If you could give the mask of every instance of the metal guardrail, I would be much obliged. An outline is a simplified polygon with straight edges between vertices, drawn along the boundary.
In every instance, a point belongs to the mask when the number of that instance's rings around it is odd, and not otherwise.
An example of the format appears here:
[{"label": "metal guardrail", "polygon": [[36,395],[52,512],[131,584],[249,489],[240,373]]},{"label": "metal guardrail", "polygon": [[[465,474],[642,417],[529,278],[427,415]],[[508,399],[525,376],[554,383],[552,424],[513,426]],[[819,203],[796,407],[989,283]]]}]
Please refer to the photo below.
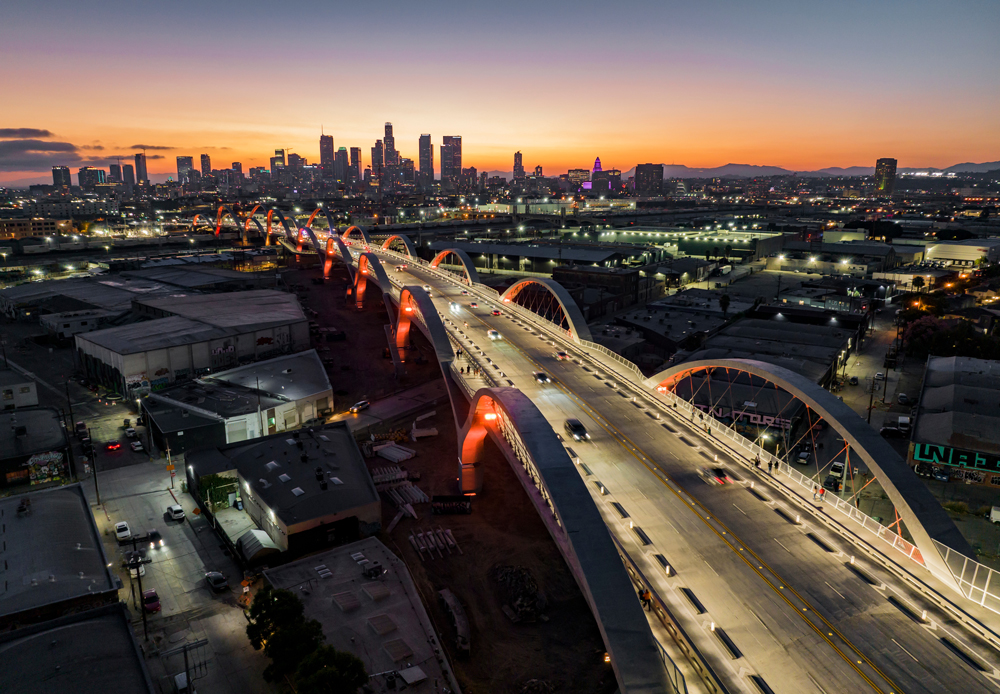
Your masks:
[{"label": "metal guardrail", "polygon": [[994,612],[1000,613],[1000,573],[949,548],[936,540],[932,540],[941,553],[947,565],[958,582],[965,597],[981,606]]}]

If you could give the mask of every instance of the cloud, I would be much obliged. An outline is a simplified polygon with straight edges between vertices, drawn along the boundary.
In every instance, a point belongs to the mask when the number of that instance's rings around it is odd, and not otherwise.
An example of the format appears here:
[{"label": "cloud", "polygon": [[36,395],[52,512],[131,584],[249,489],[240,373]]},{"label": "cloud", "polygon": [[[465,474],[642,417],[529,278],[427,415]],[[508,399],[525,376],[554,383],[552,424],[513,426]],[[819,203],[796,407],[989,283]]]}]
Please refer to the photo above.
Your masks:
[{"label": "cloud", "polygon": [[46,138],[54,136],[51,132],[45,129],[23,128],[0,128],[0,139],[8,139],[13,138],[17,139],[26,138]]},{"label": "cloud", "polygon": [[160,146],[141,144],[131,145],[131,149],[156,150],[173,150],[178,148],[166,146]]},{"label": "cloud", "polygon": [[66,165],[80,162],[81,158],[77,151],[77,147],[71,143],[46,141],[35,139],[16,139],[14,140],[0,140],[0,171],[43,171],[55,165]]},{"label": "cloud", "polygon": [[98,150],[98,151],[106,149],[101,145],[83,145],[82,144],[81,149],[94,150]]}]

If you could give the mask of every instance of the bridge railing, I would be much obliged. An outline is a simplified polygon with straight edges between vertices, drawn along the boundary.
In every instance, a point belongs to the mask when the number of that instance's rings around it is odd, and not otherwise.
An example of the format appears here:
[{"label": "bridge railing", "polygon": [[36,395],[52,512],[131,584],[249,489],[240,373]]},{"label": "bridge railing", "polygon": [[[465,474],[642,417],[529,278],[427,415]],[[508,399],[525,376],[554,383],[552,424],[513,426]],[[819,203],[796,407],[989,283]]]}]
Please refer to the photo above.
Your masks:
[{"label": "bridge railing", "polygon": [[1000,573],[949,548],[936,540],[934,542],[952,573],[958,582],[965,597],[985,608],[1000,614]]}]

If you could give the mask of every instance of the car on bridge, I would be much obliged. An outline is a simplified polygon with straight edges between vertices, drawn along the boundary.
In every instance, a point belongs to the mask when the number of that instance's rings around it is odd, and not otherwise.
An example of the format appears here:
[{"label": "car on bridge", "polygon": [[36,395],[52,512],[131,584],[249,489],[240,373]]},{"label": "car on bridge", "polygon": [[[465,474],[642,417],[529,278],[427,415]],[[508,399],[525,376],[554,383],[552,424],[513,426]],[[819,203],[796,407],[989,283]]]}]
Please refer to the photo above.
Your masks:
[{"label": "car on bridge", "polygon": [[408,266],[405,264],[400,264],[395,267],[395,271],[397,272],[401,272],[405,270]]},{"label": "car on bridge", "polygon": [[698,473],[706,483],[713,485],[724,485],[732,481],[724,467],[700,467]]},{"label": "car on bridge", "polygon": [[570,356],[564,351],[558,351],[552,354],[556,359],[561,361],[564,360],[569,360]]},{"label": "car on bridge", "polygon": [[469,303],[470,308],[478,308],[478,303],[474,301],[473,301]]},{"label": "car on bridge", "polygon": [[423,287],[424,291],[427,292],[428,296],[433,296],[432,292],[432,288],[430,285],[425,284]]},{"label": "car on bridge", "polygon": [[495,309],[491,311],[491,314],[494,316],[498,316],[502,315],[500,310],[496,309]]},{"label": "car on bridge", "polygon": [[452,311],[458,311],[460,307],[460,306],[457,302],[451,301],[453,302],[450,302],[449,306]]},{"label": "car on bridge", "polygon": [[488,330],[487,335],[489,339],[494,341],[502,339],[501,335],[498,331],[494,330]]},{"label": "car on bridge", "polygon": [[565,420],[565,429],[570,436],[576,441],[585,441],[591,438],[584,425],[578,420],[578,419],[573,418]]},{"label": "car on bridge", "polygon": [[546,373],[542,372],[537,372],[532,375],[537,383],[547,383],[552,382],[550,378]]}]

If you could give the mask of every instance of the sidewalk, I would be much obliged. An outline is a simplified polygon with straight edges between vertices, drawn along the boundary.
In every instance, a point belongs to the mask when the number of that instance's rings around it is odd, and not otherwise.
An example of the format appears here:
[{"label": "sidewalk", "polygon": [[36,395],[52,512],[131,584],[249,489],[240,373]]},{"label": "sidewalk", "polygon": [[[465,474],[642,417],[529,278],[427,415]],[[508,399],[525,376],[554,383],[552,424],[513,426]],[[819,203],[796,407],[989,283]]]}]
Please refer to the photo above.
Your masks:
[{"label": "sidewalk", "polygon": [[447,388],[440,377],[427,383],[372,402],[369,408],[357,414],[341,413],[332,417],[329,422],[346,421],[351,431],[356,432],[390,422],[411,414],[419,415],[440,406],[449,407]]}]

